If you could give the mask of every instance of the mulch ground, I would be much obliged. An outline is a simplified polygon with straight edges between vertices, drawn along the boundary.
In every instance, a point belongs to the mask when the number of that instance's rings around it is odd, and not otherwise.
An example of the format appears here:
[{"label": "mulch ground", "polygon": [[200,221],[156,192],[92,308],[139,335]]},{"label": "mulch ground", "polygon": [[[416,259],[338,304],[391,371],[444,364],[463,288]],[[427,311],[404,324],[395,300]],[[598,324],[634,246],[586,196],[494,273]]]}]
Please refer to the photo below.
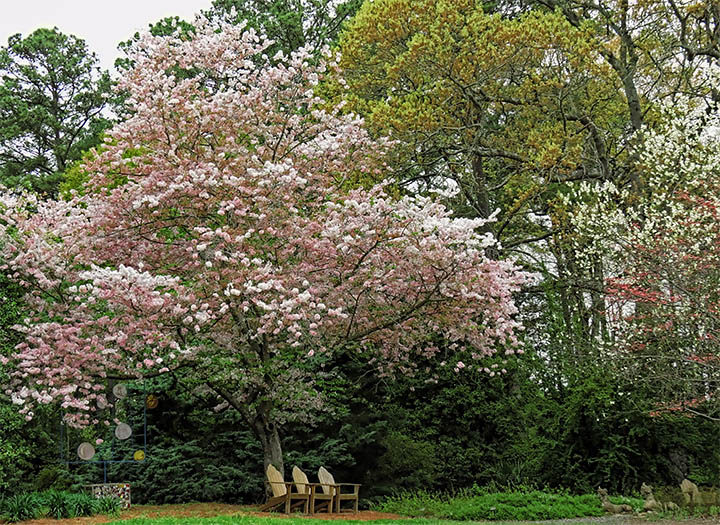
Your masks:
[{"label": "mulch ground", "polygon": [[[97,525],[113,521],[130,519],[134,518],[183,517],[211,517],[225,515],[235,515],[240,514],[257,516],[282,518],[291,516],[280,513],[265,513],[255,511],[253,507],[215,503],[193,503],[180,505],[146,505],[134,506],[127,510],[122,511],[118,517],[96,516],[58,520],[52,519],[41,519],[22,522],[17,525]],[[366,521],[384,519],[406,519],[406,517],[394,514],[369,511],[362,511],[357,514],[347,513],[338,514],[334,513],[319,513],[312,516],[301,516],[293,513],[292,517],[308,517],[331,520],[336,519]]]}]

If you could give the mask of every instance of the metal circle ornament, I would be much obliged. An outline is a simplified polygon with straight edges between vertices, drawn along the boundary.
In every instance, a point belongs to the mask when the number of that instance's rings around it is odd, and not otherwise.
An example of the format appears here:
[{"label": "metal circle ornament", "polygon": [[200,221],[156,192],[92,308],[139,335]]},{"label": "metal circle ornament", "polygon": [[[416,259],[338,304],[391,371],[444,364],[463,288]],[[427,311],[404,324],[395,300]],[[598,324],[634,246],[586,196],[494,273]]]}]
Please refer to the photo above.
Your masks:
[{"label": "metal circle ornament", "polygon": [[158,397],[152,394],[151,394],[147,396],[146,401],[146,407],[151,410],[157,408],[159,401]]},{"label": "metal circle ornament", "polygon": [[87,442],[82,442],[78,447],[77,451],[77,455],[83,460],[87,461],[93,458],[95,454],[95,449],[91,444]]},{"label": "metal circle ornament", "polygon": [[105,398],[103,397],[97,397],[96,401],[96,405],[98,409],[102,410],[106,408],[107,408],[108,404]]},{"label": "metal circle ornament", "polygon": [[143,461],[145,458],[145,454],[143,450],[136,450],[133,456],[134,460],[139,461]]},{"label": "metal circle ornament", "polygon": [[128,424],[124,423],[119,423],[115,429],[115,436],[120,440],[125,440],[129,438],[132,434],[132,429]]},{"label": "metal circle ornament", "polygon": [[126,385],[122,384],[118,384],[114,386],[112,391],[114,396],[118,399],[124,399],[127,395],[127,389]]}]

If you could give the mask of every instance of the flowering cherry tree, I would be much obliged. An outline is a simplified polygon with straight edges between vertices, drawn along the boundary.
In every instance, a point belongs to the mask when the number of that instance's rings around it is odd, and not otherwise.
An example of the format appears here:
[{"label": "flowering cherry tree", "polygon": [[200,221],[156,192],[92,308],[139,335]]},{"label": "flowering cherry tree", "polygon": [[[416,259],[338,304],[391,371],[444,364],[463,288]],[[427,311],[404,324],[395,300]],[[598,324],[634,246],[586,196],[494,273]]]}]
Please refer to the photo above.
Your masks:
[{"label": "flowering cherry tree", "polygon": [[[720,118],[718,103],[698,97],[679,99],[663,108],[663,124],[651,131],[645,130],[640,157],[641,191],[606,184],[599,190],[585,190],[590,202],[575,218],[576,226],[594,239],[593,251],[604,257],[613,276],[607,280],[606,297],[608,320],[612,329],[613,351],[626,363],[620,368],[648,381],[659,394],[658,413],[670,411],[710,416],[717,410],[720,364]],[[720,80],[720,68],[714,67],[702,72],[713,86]]]},{"label": "flowering cherry tree", "polygon": [[133,55],[134,66],[118,85],[129,94],[131,117],[111,130],[104,144],[82,168],[89,178],[83,191],[62,202],[40,202],[27,195],[5,195],[0,205],[3,259],[6,271],[26,287],[33,314],[19,327],[26,339],[7,363],[13,370],[9,393],[29,418],[36,403],[60,402],[73,425],[98,423],[95,407],[109,377],[148,377],[182,368],[191,370],[196,382],[239,411],[263,444],[266,462],[283,466],[278,424],[305,416],[318,401],[312,375],[313,365],[337,351],[350,352],[373,363],[381,374],[411,373],[418,358],[427,360],[440,353],[437,335],[443,335],[446,367],[484,367],[482,359],[499,351],[512,355],[518,348],[512,294],[529,278],[511,262],[489,259],[484,251],[495,244],[492,236],[476,234],[484,221],[453,218],[443,206],[423,197],[391,197],[383,184],[350,190],[349,180],[379,178],[385,144],[369,138],[360,119],[328,107],[313,93],[325,67],[311,65],[305,51],[269,59],[262,52],[270,43],[250,30],[200,19],[191,38],[142,36]]}]

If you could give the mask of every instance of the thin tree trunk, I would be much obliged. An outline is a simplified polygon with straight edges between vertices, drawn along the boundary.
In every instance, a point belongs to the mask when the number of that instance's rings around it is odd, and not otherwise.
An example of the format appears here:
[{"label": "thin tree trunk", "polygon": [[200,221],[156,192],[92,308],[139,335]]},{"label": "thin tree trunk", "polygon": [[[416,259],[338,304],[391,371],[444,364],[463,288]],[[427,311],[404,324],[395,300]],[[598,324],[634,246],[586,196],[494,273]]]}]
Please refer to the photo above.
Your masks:
[{"label": "thin tree trunk", "polygon": [[476,185],[475,196],[475,205],[481,218],[487,218],[491,215],[490,206],[490,200],[488,192],[486,176],[484,170],[483,157],[478,154],[474,154],[472,161],[472,167],[474,179]]},{"label": "thin tree trunk", "polygon": [[[487,177],[484,170],[484,161],[482,156],[476,153],[472,159],[472,167],[474,179],[476,185],[475,192],[475,206],[481,218],[487,219],[491,214],[490,196],[488,188]],[[486,255],[491,259],[495,260],[499,258],[499,252],[495,246],[491,246],[486,249]],[[482,228],[483,232],[495,233],[492,223],[486,223]]]},{"label": "thin tree trunk", "polygon": [[261,406],[258,410],[257,417],[253,420],[252,425],[255,434],[262,444],[264,457],[264,471],[271,464],[275,466],[280,472],[284,474],[284,465],[281,440],[279,434],[277,426],[271,419],[269,407]]},{"label": "thin tree trunk", "polygon": [[221,387],[208,382],[206,384],[240,413],[247,424],[261,443],[263,449],[264,471],[266,471],[268,466],[272,464],[284,475],[284,465],[281,441],[277,425],[272,421],[271,412],[271,406],[270,402],[262,402],[254,412]]}]

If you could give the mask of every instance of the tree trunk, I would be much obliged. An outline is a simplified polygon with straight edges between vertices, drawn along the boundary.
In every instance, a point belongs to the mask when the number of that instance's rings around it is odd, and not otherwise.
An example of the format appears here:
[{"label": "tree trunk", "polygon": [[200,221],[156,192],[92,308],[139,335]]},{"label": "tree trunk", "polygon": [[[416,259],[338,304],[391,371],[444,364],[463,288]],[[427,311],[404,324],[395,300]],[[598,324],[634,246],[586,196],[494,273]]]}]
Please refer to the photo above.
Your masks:
[{"label": "tree trunk", "polygon": [[252,422],[252,427],[263,448],[264,460],[264,471],[270,464],[274,465],[284,476],[284,465],[281,442],[277,426],[271,419],[269,407],[262,406],[258,408],[257,415]]},{"label": "tree trunk", "polygon": [[278,428],[272,419],[271,414],[271,403],[268,401],[259,403],[259,406],[253,411],[246,405],[239,401],[231,394],[220,387],[208,382],[206,384],[231,406],[240,413],[247,424],[261,443],[263,449],[264,463],[263,471],[266,472],[268,465],[273,464],[284,476],[284,466],[281,440],[280,438]]},{"label": "tree trunk", "polygon": [[[486,176],[484,170],[483,157],[477,153],[473,155],[472,166],[474,181],[476,185],[475,194],[475,206],[481,218],[487,218],[491,215],[490,206],[490,198],[488,192]],[[488,224],[488,231],[492,231]]]},{"label": "tree trunk", "polygon": [[[472,167],[474,179],[476,185],[475,192],[475,206],[481,218],[487,219],[491,215],[490,198],[487,181],[487,177],[484,170],[484,164],[483,157],[476,153],[472,159]],[[499,259],[499,250],[494,246],[486,248],[486,254],[488,258],[495,260]],[[482,228],[483,232],[495,233],[492,223],[486,223]]]}]

